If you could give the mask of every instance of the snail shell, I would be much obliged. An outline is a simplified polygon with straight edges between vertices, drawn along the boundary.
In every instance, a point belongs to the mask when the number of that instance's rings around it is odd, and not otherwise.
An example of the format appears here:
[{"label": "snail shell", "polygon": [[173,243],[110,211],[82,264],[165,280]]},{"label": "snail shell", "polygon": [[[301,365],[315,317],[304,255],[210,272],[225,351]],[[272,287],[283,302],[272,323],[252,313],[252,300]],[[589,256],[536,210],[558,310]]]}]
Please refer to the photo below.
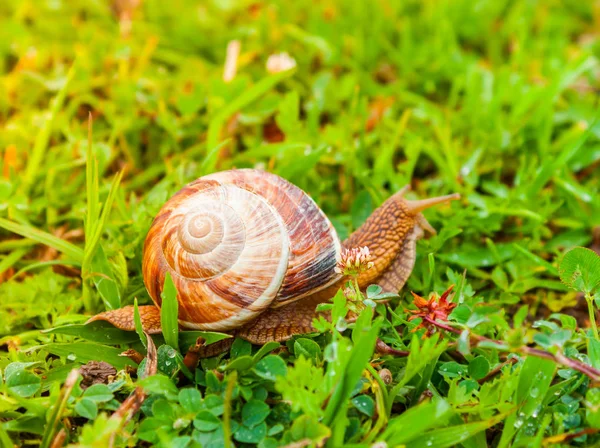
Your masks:
[{"label": "snail shell", "polygon": [[309,196],[297,187],[276,175],[261,171],[245,169],[220,172],[200,178],[184,187],[165,204],[156,217],[145,241],[143,259],[143,273],[145,285],[155,303],[159,306],[166,273],[170,273],[178,292],[180,324],[187,328],[210,330],[227,330],[236,328],[251,320],[270,307],[278,307],[312,294],[338,281],[340,277],[333,271],[341,249],[337,235],[329,220]]}]

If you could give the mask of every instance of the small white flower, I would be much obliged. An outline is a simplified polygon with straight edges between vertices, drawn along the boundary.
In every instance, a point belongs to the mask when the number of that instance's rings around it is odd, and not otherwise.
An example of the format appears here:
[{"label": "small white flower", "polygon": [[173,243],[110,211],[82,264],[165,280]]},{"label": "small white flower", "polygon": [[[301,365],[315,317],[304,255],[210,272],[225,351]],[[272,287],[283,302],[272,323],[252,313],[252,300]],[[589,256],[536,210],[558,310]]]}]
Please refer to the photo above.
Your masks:
[{"label": "small white flower", "polygon": [[370,250],[366,246],[361,248],[357,248],[343,249],[340,259],[336,265],[335,271],[344,275],[351,276],[355,276],[364,272],[373,267],[374,264],[371,260]]},{"label": "small white flower", "polygon": [[269,57],[266,64],[266,68],[269,73],[273,74],[292,69],[296,67],[296,63],[295,59],[291,57],[287,52],[283,52],[278,54],[274,54]]}]

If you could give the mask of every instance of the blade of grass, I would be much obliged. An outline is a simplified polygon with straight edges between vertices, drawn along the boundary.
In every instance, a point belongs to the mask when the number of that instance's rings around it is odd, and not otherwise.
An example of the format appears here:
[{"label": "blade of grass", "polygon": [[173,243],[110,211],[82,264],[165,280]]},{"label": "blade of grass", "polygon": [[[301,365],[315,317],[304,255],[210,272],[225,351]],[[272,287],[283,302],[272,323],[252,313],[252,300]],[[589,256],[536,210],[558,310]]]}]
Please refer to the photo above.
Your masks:
[{"label": "blade of grass", "polygon": [[178,350],[178,333],[179,329],[178,322],[178,311],[177,290],[169,273],[167,273],[165,279],[162,295],[161,314],[161,325],[166,344]]},{"label": "blade of grass", "polygon": [[547,162],[543,164],[538,174],[532,183],[528,192],[530,197],[534,197],[546,184],[551,179],[555,173],[559,172],[560,168],[566,165],[571,158],[575,155],[592,134],[592,132],[598,120],[599,115],[597,113],[596,115],[591,123],[587,125],[587,128],[583,134],[572,144],[563,149],[558,156],[549,158]]},{"label": "blade of grass", "polygon": [[35,246],[37,243],[29,239],[23,238],[13,239],[2,241],[0,243],[0,252],[9,252],[15,249]]},{"label": "blade of grass", "polygon": [[14,445],[9,436],[8,433],[4,427],[4,426],[1,422],[0,425],[0,445],[6,447],[10,447],[14,446]]},{"label": "blade of grass", "polygon": [[136,333],[137,333],[143,346],[147,351],[147,345],[146,336],[144,332],[139,311],[137,297],[134,301],[134,321]]},{"label": "blade of grass", "polygon": [[453,447],[466,440],[478,433],[487,429],[497,424],[506,418],[507,414],[501,414],[487,420],[460,425],[436,430],[426,433],[406,444],[407,448],[427,447],[434,448],[448,448]]},{"label": "blade of grass", "polygon": [[409,409],[401,415],[390,420],[385,431],[381,436],[390,446],[396,446],[407,443],[425,432],[435,427],[444,426],[447,422],[447,417],[453,413],[452,407],[445,400],[439,399],[422,403]]},{"label": "blade of grass", "polygon": [[51,415],[50,414],[49,422],[46,426],[42,441],[40,445],[41,448],[47,448],[52,445],[52,441],[62,415],[66,408],[68,400],[79,377],[79,369],[72,369],[65,382],[64,387],[61,391],[59,397],[56,401]]},{"label": "blade of grass", "polygon": [[64,84],[58,92],[51,102],[51,106],[46,119],[36,138],[33,149],[29,158],[23,182],[23,190],[27,195],[36,178],[41,163],[48,145],[55,120],[58,113],[62,107],[66,98],[67,91],[76,71],[74,63],[69,70]]},{"label": "blade of grass", "polygon": [[521,246],[517,243],[513,243],[513,247],[537,265],[545,267],[548,271],[548,272],[554,276],[558,276],[559,274],[557,269],[553,265],[542,258],[534,254]]},{"label": "blade of grass", "polygon": [[105,202],[100,216],[92,232],[91,238],[88,243],[86,234],[86,242],[83,263],[83,268],[85,274],[89,271],[89,266],[98,246],[108,215],[112,207],[116,194],[119,185],[123,174],[122,170],[114,178],[107,198]]},{"label": "blade of grass", "polygon": [[199,171],[201,175],[209,174],[213,171],[216,165],[218,156],[220,149],[227,145],[232,139],[228,138],[223,141],[210,149],[208,151],[200,167]]},{"label": "blade of grass", "polygon": [[121,356],[123,349],[90,342],[77,342],[75,343],[52,343],[29,348],[28,351],[34,351],[43,350],[58,356],[63,356],[76,359],[79,362],[85,363],[89,361],[104,361],[112,365],[117,369],[123,369],[127,366],[135,366],[135,363],[128,358]]},{"label": "blade of grass", "polygon": [[113,278],[114,276],[108,259],[103,249],[102,245],[98,245],[94,256],[91,262],[91,270],[93,271],[88,274],[92,279],[100,295],[104,302],[107,309],[116,309],[121,307],[121,293],[117,281]]},{"label": "blade of grass", "polygon": [[0,227],[17,234],[53,248],[66,255],[81,265],[84,257],[84,251],[75,245],[55,236],[32,227],[17,223],[11,221],[0,217]]},{"label": "blade of grass", "polygon": [[47,330],[43,330],[42,334],[56,334],[74,336],[101,344],[114,345],[126,344],[136,342],[137,338],[132,332],[121,330],[104,321],[97,321],[87,324],[73,324],[56,327]]},{"label": "blade of grass", "polygon": [[232,336],[228,334],[215,332],[203,331],[180,331],[178,337],[179,335],[179,342],[180,346],[184,347],[189,347],[194,344],[198,337],[203,337],[205,340],[205,345],[209,345],[217,342],[224,339],[232,338]]},{"label": "blade of grass", "polygon": [[29,252],[29,249],[19,249],[15,250],[9,254],[0,261],[0,274],[4,273],[8,269],[11,267],[25,255]]},{"label": "blade of grass", "polygon": [[85,226],[85,235],[93,235],[93,224],[97,221],[99,214],[99,192],[98,169],[97,161],[93,152],[92,141],[92,117],[90,111],[88,118],[88,141],[86,165],[86,182],[87,204],[87,210]]},{"label": "blade of grass", "polygon": [[538,358],[533,356],[528,356],[523,365],[519,374],[518,384],[515,396],[515,402],[519,404],[518,417],[515,413],[510,415],[505,424],[498,447],[504,447],[510,446],[513,439],[516,435],[517,440],[522,433],[523,423],[534,413],[536,408],[541,405],[548,391],[556,370],[556,365],[554,361],[547,359]]},{"label": "blade of grass", "polygon": [[352,353],[344,369],[341,369],[344,373],[342,378],[335,388],[325,410],[324,419],[324,423],[329,426],[347,409],[347,403],[353,390],[360,378],[365,366],[373,352],[380,326],[380,322],[376,321],[372,325],[368,332],[362,334],[352,350]]},{"label": "blade of grass", "polygon": [[33,263],[26,266],[21,269],[15,273],[12,277],[14,279],[27,272],[35,269],[42,268],[50,266],[58,266],[56,265],[79,267],[81,263],[66,261],[68,260],[48,260],[50,261],[39,262]]}]

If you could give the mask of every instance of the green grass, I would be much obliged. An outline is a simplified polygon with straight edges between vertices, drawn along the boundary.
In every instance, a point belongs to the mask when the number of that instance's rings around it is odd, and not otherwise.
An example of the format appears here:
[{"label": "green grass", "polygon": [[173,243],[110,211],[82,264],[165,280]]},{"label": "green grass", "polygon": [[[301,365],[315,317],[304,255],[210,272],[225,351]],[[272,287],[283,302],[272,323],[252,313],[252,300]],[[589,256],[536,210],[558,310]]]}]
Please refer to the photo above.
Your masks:
[{"label": "green grass", "polygon": [[[596,255],[575,250],[561,266],[562,254],[576,246],[598,248],[591,235],[600,224],[599,9],[592,0],[443,0],[347,2],[336,0],[283,2],[146,0],[129,12],[121,1],[7,0],[0,7],[0,445],[49,446],[68,423],[64,443],[105,447],[116,429],[115,446],[153,445],[182,447],[259,446],[371,446],[376,442],[413,447],[599,446],[600,442],[600,394],[593,368],[600,368],[600,342],[590,321],[600,301]],[[309,193],[332,220],[342,240],[391,194],[410,183],[412,199],[459,192],[463,200],[425,212],[438,234],[419,243],[416,267],[404,290],[387,305],[368,306],[355,324],[344,323],[346,300],[340,294],[331,306],[335,325],[320,322],[322,332],[259,348],[239,339],[225,355],[202,360],[195,372],[187,370],[182,359],[200,334],[213,343],[224,337],[214,333],[186,332],[154,336],[159,374],[140,380],[135,362],[118,355],[128,347],[151,353],[142,331],[127,333],[102,324],[81,326],[91,314],[124,305],[151,303],[141,279],[142,244],[152,219],[166,200],[184,184],[204,174],[234,167],[259,167],[281,175]],[[457,307],[432,337],[425,337],[417,319],[409,322],[413,291],[423,296],[442,292],[453,283]],[[106,360],[118,370],[112,382],[83,390],[72,370],[91,360]],[[149,395],[128,422],[114,413],[138,385]],[[237,39],[242,44],[235,78],[222,80],[227,43]],[[284,50],[296,60],[296,69],[276,74],[266,72],[267,57]],[[380,354],[373,350],[377,337],[399,352]],[[88,145],[88,116],[91,112],[94,127]]]}]

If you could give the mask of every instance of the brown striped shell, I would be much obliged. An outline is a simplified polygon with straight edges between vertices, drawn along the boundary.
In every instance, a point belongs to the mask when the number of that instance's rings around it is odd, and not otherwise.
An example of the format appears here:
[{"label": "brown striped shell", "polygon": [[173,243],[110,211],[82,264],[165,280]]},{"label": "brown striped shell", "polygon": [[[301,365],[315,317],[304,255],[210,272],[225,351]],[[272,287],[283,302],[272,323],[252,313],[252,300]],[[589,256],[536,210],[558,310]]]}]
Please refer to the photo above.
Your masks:
[{"label": "brown striped shell", "polygon": [[248,169],[220,172],[200,178],[184,187],[165,204],[154,220],[145,242],[143,258],[143,274],[146,287],[154,302],[160,307],[162,289],[167,271],[171,275],[178,292],[180,324],[187,328],[211,330],[227,330],[236,328],[251,320],[270,307],[277,307],[312,294],[338,281],[341,277],[333,271],[340,252],[340,242],[331,223],[310,197],[297,187],[276,175],[261,171]]}]

